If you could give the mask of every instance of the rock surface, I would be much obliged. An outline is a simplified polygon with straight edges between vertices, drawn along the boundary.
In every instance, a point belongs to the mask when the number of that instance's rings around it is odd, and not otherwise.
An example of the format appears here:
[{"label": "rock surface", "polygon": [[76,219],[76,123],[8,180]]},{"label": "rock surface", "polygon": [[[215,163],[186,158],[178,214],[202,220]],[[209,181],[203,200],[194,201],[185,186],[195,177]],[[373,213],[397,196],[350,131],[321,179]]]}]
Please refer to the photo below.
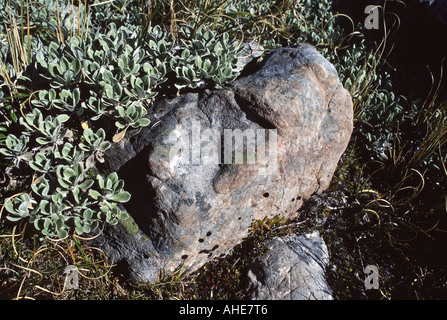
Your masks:
[{"label": "rock surface", "polygon": [[332,300],[332,293],[325,279],[325,269],[329,259],[327,247],[317,231],[304,235],[293,235],[283,238],[275,238],[268,245],[268,250],[267,254],[254,263],[248,272],[248,279],[249,287],[252,292],[252,300]]},{"label": "rock surface", "polygon": [[[150,112],[153,125],[126,137],[107,152],[104,170],[116,171],[125,182],[125,187],[132,195],[131,201],[124,206],[133,218],[106,229],[97,241],[114,263],[120,263],[128,269],[131,278],[137,281],[152,282],[157,280],[161,273],[172,273],[181,265],[184,271],[194,271],[212,258],[224,255],[247,236],[249,227],[254,220],[279,215],[290,218],[296,217],[304,199],[327,188],[338,161],[349,141],[353,126],[352,102],[349,93],[342,87],[334,67],[309,45],[278,49],[266,58],[258,71],[235,81],[233,90],[207,91],[203,93],[189,93],[157,102]],[[225,144],[227,132],[236,135],[234,145]],[[237,142],[245,132],[250,143]],[[227,162],[226,154],[234,152],[235,160]],[[242,155],[242,161],[237,160],[237,155]],[[256,134],[255,140],[250,134]]]}]

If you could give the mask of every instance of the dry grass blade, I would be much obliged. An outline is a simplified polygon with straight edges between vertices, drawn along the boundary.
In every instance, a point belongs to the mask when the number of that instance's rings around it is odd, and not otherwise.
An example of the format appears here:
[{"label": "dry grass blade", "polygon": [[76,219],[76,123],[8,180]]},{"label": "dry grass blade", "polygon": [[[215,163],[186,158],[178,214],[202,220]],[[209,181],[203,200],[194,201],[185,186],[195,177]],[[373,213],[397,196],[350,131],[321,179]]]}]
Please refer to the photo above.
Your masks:
[{"label": "dry grass blade", "polygon": [[[7,260],[7,264],[11,270],[9,271],[10,277],[14,277],[17,286],[9,286],[6,291],[2,289],[2,294],[9,295],[14,291],[14,295],[13,299],[33,299],[43,292],[49,294],[54,298],[60,298],[64,299],[71,295],[75,294],[76,291],[68,290],[65,288],[67,275],[62,274],[68,265],[72,265],[76,266],[80,277],[91,283],[95,283],[100,280],[107,283],[112,266],[108,264],[106,254],[100,249],[88,246],[88,241],[81,246],[80,239],[73,237],[73,241],[53,241],[48,239],[40,240],[34,238],[33,243],[25,236],[27,226],[26,222],[17,234],[17,226],[14,226],[10,234],[1,234],[2,244],[9,245],[13,253]],[[13,283],[11,278],[7,283]],[[62,277],[62,286],[60,281],[61,275]]]},{"label": "dry grass blade", "polygon": [[[6,37],[8,44],[13,69],[15,78],[18,78],[28,64],[31,58],[30,18],[29,17],[29,0],[26,0],[26,27],[24,26],[23,2],[21,2],[20,30],[10,6],[9,0],[8,1],[8,10],[9,26],[5,25],[6,31]],[[11,94],[13,95],[17,93],[16,87],[14,82],[11,78],[4,61],[0,60],[0,73]],[[26,51],[24,45],[25,38],[24,33],[25,27],[27,33],[27,38]]]},{"label": "dry grass blade", "polygon": [[418,147],[407,162],[408,167],[418,167],[422,162],[430,157],[439,150],[442,150],[447,144],[447,101],[438,102],[439,95],[441,91],[441,87],[444,71],[444,64],[447,58],[446,56],[442,61],[440,72],[440,78],[437,87],[435,88],[432,80],[432,88],[424,103],[420,107],[420,111],[415,122],[416,130],[425,131],[425,135],[422,141]]},{"label": "dry grass blade", "polygon": [[64,38],[62,32],[60,19],[59,8],[59,2],[60,1],[56,0],[56,15],[58,26],[58,31],[57,38],[59,43],[64,43]]}]

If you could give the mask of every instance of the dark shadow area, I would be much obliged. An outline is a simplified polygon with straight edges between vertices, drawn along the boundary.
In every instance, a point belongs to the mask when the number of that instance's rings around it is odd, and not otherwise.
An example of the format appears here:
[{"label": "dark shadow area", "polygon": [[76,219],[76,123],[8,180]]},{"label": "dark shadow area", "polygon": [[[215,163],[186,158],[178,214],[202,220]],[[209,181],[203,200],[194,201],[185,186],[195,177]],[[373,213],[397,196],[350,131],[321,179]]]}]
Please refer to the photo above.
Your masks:
[{"label": "dark shadow area", "polygon": [[148,182],[149,168],[148,161],[151,147],[149,146],[144,149],[136,156],[121,167],[118,172],[119,177],[125,181],[126,191],[130,192],[132,196],[128,203],[123,205],[129,214],[131,215],[142,231],[152,239],[151,234],[154,230],[152,227],[153,221],[156,217],[157,209],[155,202],[155,192],[149,181]]},{"label": "dark shadow area", "polygon": [[[433,86],[437,86],[440,80],[442,80],[443,87],[447,85],[447,80],[445,76],[441,79],[441,67],[443,59],[447,56],[447,43],[446,39],[447,27],[429,12],[426,5],[418,3],[414,0],[396,1],[386,1],[385,11],[383,11],[384,0],[334,0],[334,11],[349,15],[355,23],[363,26],[367,15],[364,11],[368,5],[380,5],[380,16],[381,22],[378,30],[362,28],[361,31],[367,40],[380,43],[384,34],[383,17],[385,17],[387,29],[391,33],[387,39],[385,54],[386,61],[395,71],[390,73],[393,85],[393,92],[397,95],[402,95],[409,98],[425,100]],[[351,29],[350,25],[347,20],[340,19],[346,31]],[[443,89],[440,99],[447,99],[447,91]],[[446,62],[443,67],[447,67]]]},{"label": "dark shadow area", "polygon": [[[337,299],[447,299],[447,232],[447,216],[445,212],[444,196],[446,192],[445,186],[438,186],[435,181],[442,181],[442,177],[426,174],[424,193],[420,194],[418,202],[408,208],[396,206],[395,210],[380,215],[381,220],[380,224],[372,220],[364,219],[362,212],[364,207],[355,199],[347,197],[345,207],[338,205],[336,210],[332,210],[324,224],[325,239],[331,253],[333,268],[328,271],[328,279]],[[433,97],[434,91],[439,86],[438,104],[447,99],[447,77],[442,75],[442,63],[447,69],[447,27],[427,10],[427,5],[421,4],[414,0],[386,2],[385,20],[390,31],[384,56],[392,85],[391,91],[397,96],[402,96],[420,105],[426,100],[430,101]],[[384,35],[383,20],[378,30],[368,30],[363,27],[366,16],[365,9],[369,4],[382,6],[386,1],[352,0],[334,0],[334,11],[349,15],[368,41],[380,43]],[[404,141],[408,150],[416,150],[424,136],[425,132],[420,133],[409,123],[400,126]],[[401,176],[392,177],[393,171],[377,174],[365,188],[387,191],[386,185],[401,180]],[[375,265],[379,267],[379,290],[366,290],[364,282],[365,277],[364,268],[368,265]],[[334,190],[328,190],[326,197],[338,197],[334,192],[349,195],[345,180],[338,186],[336,177],[333,182]],[[339,19],[346,31],[351,29],[350,22],[346,19]],[[355,176],[344,176],[348,183],[355,184]],[[321,210],[325,207],[318,203],[311,203]],[[305,205],[302,218],[307,217]],[[419,181],[415,181],[407,185],[418,185]],[[398,196],[405,197],[402,191]],[[343,166],[343,158],[339,166]],[[380,9],[382,19],[383,10]]]}]

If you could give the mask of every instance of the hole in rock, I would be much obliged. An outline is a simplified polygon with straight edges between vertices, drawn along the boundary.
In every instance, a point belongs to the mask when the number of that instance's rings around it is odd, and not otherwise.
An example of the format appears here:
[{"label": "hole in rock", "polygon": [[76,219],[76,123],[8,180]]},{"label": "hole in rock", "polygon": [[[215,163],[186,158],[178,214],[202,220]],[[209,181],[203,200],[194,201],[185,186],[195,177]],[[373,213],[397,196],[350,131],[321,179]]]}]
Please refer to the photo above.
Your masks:
[{"label": "hole in rock", "polygon": [[202,243],[204,242],[204,239],[202,238],[198,240],[201,244]]},{"label": "hole in rock", "polygon": [[219,248],[219,245],[215,245],[211,250],[212,251],[214,251]]},{"label": "hole in rock", "polygon": [[188,257],[188,255],[183,255],[182,254],[181,259],[186,260]]},{"label": "hole in rock", "polygon": [[267,192],[266,191],[263,195],[263,197],[267,198],[268,196],[269,198],[269,193]]},{"label": "hole in rock", "polygon": [[212,232],[208,231],[210,232],[207,232],[206,236],[208,237],[212,235]]}]

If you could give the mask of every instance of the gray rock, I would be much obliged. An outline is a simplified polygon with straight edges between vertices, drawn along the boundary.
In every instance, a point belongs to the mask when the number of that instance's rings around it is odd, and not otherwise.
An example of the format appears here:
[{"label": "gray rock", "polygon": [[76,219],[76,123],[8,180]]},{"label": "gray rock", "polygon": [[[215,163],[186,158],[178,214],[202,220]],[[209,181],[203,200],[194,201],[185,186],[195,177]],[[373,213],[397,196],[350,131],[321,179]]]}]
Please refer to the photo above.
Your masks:
[{"label": "gray rock", "polygon": [[268,245],[268,250],[267,254],[254,263],[248,272],[248,279],[249,287],[252,292],[252,300],[332,300],[332,292],[325,279],[325,269],[329,259],[327,248],[317,230],[312,233],[304,235],[293,235],[283,238],[275,238]]},{"label": "gray rock", "polygon": [[244,49],[243,50],[240,58],[239,59],[238,71],[240,72],[245,68],[250,68],[250,64],[262,57],[263,54],[265,50],[259,43],[254,40],[250,42],[243,45]]},{"label": "gray rock", "polygon": [[[163,273],[172,273],[181,266],[185,272],[192,272],[213,258],[225,255],[248,235],[248,229],[254,220],[278,215],[289,218],[296,217],[304,199],[327,188],[338,161],[349,141],[353,126],[352,102],[349,93],[342,87],[334,67],[309,45],[300,45],[295,48],[279,49],[269,56],[259,71],[235,81],[233,90],[208,91],[202,94],[191,93],[158,102],[151,111],[153,125],[126,137],[106,153],[105,171],[116,171],[125,182],[125,187],[132,195],[131,201],[124,206],[133,218],[108,229],[96,240],[114,263],[121,262],[129,268],[131,279],[153,283]],[[257,139],[249,139],[250,143],[236,140],[234,144],[226,145],[225,133],[236,133],[256,134]],[[225,161],[229,151],[235,155],[234,161]],[[260,141],[264,141],[266,152],[262,152]],[[239,163],[237,155],[243,156]]]}]

